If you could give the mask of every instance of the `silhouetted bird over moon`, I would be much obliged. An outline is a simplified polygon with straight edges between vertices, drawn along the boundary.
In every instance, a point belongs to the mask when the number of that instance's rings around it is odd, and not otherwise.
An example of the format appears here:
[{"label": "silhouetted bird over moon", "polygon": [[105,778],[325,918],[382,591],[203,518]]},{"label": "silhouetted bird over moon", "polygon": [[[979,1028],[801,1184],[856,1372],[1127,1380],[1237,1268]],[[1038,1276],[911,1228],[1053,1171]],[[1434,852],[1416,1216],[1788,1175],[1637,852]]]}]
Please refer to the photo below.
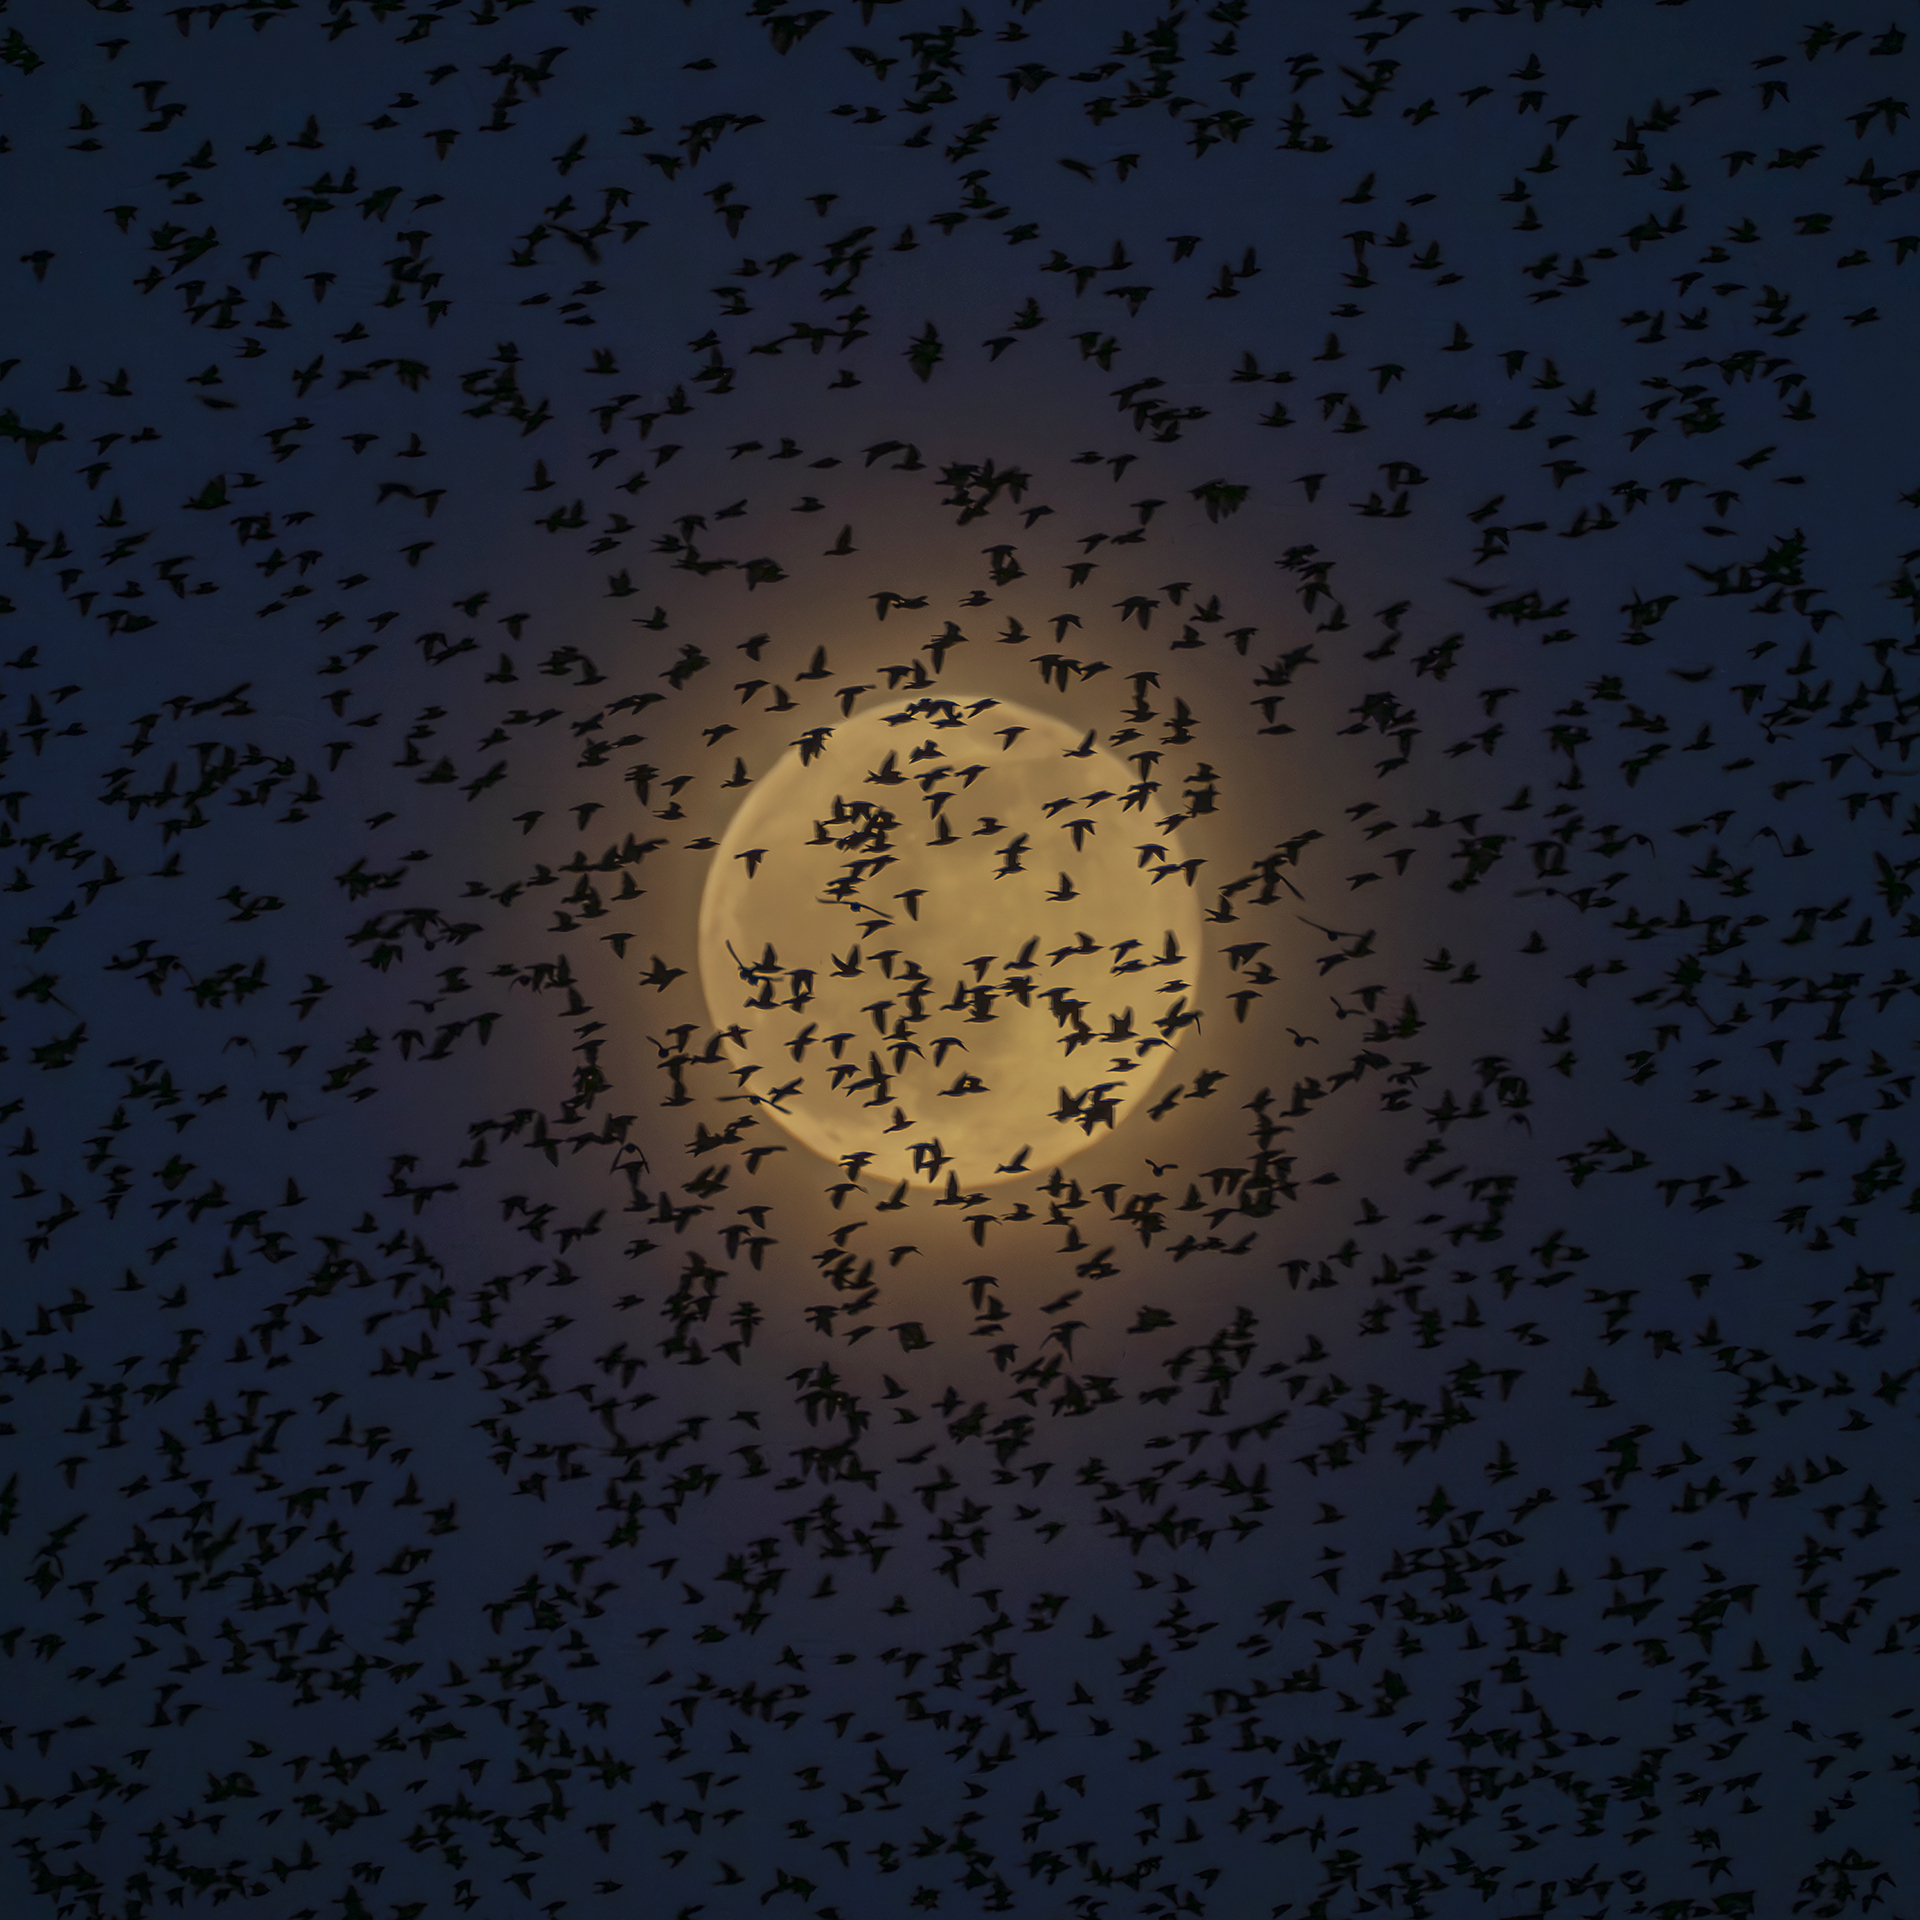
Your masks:
[{"label": "silhouetted bird over moon", "polygon": [[[757,1066],[741,1093],[828,1160],[860,1152],[878,1178],[992,1185],[1025,1153],[1042,1170],[1112,1129],[1142,1100],[1199,1014],[1200,912],[1174,831],[1159,824],[1153,788],[1109,750],[1082,753],[1083,734],[1062,720],[1010,702],[942,694],[869,707],[787,752],[742,801],[711,864],[700,912],[701,975],[714,1026],[739,1028],[739,1061]],[[756,847],[767,857],[743,871],[736,851]]]}]

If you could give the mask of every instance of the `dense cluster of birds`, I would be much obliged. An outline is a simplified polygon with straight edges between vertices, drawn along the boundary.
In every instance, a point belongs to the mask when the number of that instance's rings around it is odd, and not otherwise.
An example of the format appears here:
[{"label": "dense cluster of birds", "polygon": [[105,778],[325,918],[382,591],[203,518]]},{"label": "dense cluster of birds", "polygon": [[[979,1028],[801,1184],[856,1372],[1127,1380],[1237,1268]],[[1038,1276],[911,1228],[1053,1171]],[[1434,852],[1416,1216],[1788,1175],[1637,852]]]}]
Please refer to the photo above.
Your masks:
[{"label": "dense cluster of birds", "polygon": [[[658,0],[648,8],[529,0],[21,0],[0,18],[6,290],[0,358],[0,870],[5,882],[0,1504],[4,1908],[112,1920],[228,1908],[283,1920],[1006,1912],[1304,1919],[1915,1914],[1914,1260],[1920,703],[1911,37],[1899,8],[1812,22],[1770,0],[1508,0],[1418,9],[1252,0]],[[1193,949],[1075,927],[1058,978],[1141,968],[1132,1014],[1054,1006],[1048,1044],[1179,1043],[1133,1112],[1090,1070],[1028,1149],[975,1182],[937,1150],[893,1178],[884,1130],[834,1159],[782,1124],[798,1063],[890,1091],[916,1045],[966,1093],[965,1019],[1053,985],[1011,918],[942,1018],[898,958],[945,895],[859,866],[855,1019],[805,1033],[815,981],[734,952],[771,1044],[701,988],[701,896],[755,782],[888,705],[991,730],[998,702],[1058,726],[1061,816],[1034,871],[1063,915],[1111,817],[1131,864],[1195,916]],[[910,783],[915,835],[973,832],[959,765],[937,795],[915,739],[848,774],[843,840]],[[771,887],[783,856],[756,839],[736,890]]]},{"label": "dense cluster of birds", "polygon": [[[1176,816],[1149,817],[1142,842],[1126,818],[1152,805],[1157,749],[1141,749],[1130,769],[1086,734],[1017,703],[922,696],[869,709],[850,724],[809,730],[734,815],[703,891],[700,937],[703,990],[746,1062],[733,1068],[740,1089],[721,1098],[761,1109],[858,1181],[895,1179],[897,1198],[918,1182],[945,1179],[952,1201],[966,1188],[1032,1178],[1032,1160],[1063,1160],[1084,1140],[1113,1130],[1148,1094],[1202,1014],[1196,1004],[1200,917],[1190,891],[1164,882],[1197,874],[1204,858],[1182,859]],[[980,1241],[994,1215],[968,1215]]]}]

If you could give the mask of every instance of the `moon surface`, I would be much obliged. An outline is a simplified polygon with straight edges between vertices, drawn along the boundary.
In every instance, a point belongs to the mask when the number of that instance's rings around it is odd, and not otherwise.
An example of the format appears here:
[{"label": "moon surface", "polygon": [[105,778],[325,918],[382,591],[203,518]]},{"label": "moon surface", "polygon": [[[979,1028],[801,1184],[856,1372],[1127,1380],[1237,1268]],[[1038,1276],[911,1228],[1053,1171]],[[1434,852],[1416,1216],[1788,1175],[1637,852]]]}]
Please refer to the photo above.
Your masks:
[{"label": "moon surface", "polygon": [[1055,718],[1007,701],[922,697],[875,707],[802,736],[744,799],[713,858],[698,917],[701,978],[712,1021],[733,1043],[739,1112],[766,1117],[853,1177],[984,1186],[1056,1165],[1117,1126],[1145,1095],[1197,1018],[1200,916],[1186,859],[1157,789],[1151,748],[1129,763]]}]

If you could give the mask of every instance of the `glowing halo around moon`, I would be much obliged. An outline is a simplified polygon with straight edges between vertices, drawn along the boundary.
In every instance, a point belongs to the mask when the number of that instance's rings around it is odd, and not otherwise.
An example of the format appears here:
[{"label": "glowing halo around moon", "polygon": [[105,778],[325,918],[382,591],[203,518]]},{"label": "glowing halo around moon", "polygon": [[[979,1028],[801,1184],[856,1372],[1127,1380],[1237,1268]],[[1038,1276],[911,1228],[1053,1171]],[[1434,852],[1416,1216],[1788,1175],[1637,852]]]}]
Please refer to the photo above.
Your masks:
[{"label": "glowing halo around moon", "polygon": [[698,917],[699,971],[711,1019],[732,1041],[740,1112],[773,1119],[795,1139],[856,1177],[985,1186],[1058,1164],[1116,1127],[1143,1098],[1196,1020],[1201,917],[1177,834],[1163,825],[1147,755],[1130,765],[1058,719],[1004,700],[920,697],[879,706],[802,736],[744,799],[713,858]]}]

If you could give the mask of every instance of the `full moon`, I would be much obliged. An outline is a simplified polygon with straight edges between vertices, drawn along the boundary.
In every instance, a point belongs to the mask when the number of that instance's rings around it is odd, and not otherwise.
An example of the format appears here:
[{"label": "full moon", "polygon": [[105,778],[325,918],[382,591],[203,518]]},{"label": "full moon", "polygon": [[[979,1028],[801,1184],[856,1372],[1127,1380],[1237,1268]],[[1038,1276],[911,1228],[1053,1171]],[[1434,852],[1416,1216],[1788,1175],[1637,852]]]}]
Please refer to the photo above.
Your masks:
[{"label": "full moon", "polygon": [[1190,861],[1157,801],[1151,749],[1126,762],[1058,719],[1006,701],[924,697],[883,705],[802,735],[744,799],[713,858],[698,919],[701,978],[710,1016],[731,1045],[741,1113],[769,1116],[797,1140],[856,1177],[983,1187],[1059,1163],[1113,1129],[1141,1100],[1196,1022],[1200,924]]}]

